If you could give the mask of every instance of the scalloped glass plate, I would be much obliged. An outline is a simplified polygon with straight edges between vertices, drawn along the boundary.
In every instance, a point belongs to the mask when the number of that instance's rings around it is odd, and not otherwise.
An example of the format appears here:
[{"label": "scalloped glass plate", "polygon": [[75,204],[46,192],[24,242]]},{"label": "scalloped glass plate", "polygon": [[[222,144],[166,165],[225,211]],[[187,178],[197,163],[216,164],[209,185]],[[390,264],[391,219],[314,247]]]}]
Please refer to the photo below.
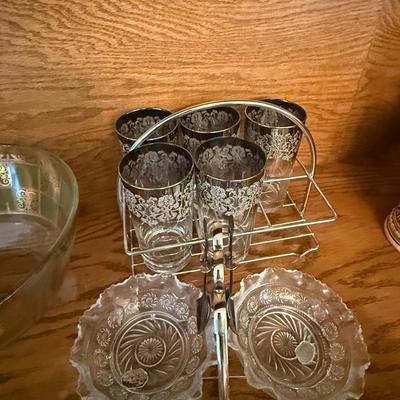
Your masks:
[{"label": "scalloped glass plate", "polygon": [[201,397],[203,372],[212,364],[209,349],[211,349],[209,332],[197,334],[196,301],[201,292],[193,285],[182,283],[175,277],[169,276],[140,274],[129,278],[122,283],[111,286],[102,293],[96,303],[89,310],[85,312],[78,325],[78,335],[71,352],[71,363],[79,372],[78,393],[85,399],[147,400],[194,399]]},{"label": "scalloped glass plate", "polygon": [[365,372],[369,365],[369,359],[360,324],[338,295],[325,285],[311,276],[297,271],[269,268],[258,274],[253,275],[242,280],[240,290],[233,298],[235,306],[238,335],[230,334],[230,346],[237,351],[244,367],[245,374],[249,384],[268,393],[279,400],[304,399],[310,400],[347,399],[359,399],[363,392]]}]

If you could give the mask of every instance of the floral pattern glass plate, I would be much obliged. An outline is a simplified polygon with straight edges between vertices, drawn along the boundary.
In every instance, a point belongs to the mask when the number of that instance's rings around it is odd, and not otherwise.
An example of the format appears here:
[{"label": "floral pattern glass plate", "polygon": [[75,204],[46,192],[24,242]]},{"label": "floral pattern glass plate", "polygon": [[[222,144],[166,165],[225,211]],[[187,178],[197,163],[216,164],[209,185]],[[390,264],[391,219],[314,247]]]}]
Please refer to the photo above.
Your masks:
[{"label": "floral pattern glass plate", "polygon": [[78,391],[82,398],[89,399],[143,400],[194,399],[201,396],[202,374],[211,363],[208,351],[209,333],[197,334],[196,301],[200,294],[200,290],[191,285],[180,282],[176,277],[141,274],[130,278],[105,290],[96,303],[89,310],[85,312],[78,325],[78,336],[72,349],[71,356],[71,364],[78,369],[80,375]]},{"label": "floral pattern glass plate", "polygon": [[263,390],[279,400],[302,399],[312,400],[343,399],[359,399],[363,391],[365,370],[369,367],[369,359],[361,328],[354,315],[341,300],[339,296],[324,284],[309,275],[296,271],[269,268],[258,274],[247,277],[241,283],[241,289],[233,298],[235,306],[238,329],[238,335],[230,334],[230,346],[236,350],[244,366],[245,374],[250,385]]}]

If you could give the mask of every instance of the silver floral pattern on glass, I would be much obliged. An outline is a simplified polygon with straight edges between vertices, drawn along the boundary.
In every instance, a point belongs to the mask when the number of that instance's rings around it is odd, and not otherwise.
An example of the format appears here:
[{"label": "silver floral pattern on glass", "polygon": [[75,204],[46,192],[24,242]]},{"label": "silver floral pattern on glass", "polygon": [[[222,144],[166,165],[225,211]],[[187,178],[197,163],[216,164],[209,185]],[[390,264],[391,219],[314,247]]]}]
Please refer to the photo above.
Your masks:
[{"label": "silver floral pattern on glass", "polygon": [[227,111],[227,108],[222,107],[209,110],[196,111],[181,119],[184,126],[190,129],[202,132],[219,131],[226,129],[238,120],[235,114]]},{"label": "silver floral pattern on glass", "polygon": [[227,169],[231,169],[236,170],[241,168],[245,168],[245,171],[238,170],[239,176],[235,179],[243,179],[247,177],[243,176],[240,176],[240,173],[248,174],[248,171],[258,171],[264,164],[264,162],[258,153],[253,150],[255,149],[246,147],[246,142],[233,140],[231,145],[228,141],[223,146],[217,145],[206,148],[199,153],[197,161],[197,165],[200,170],[206,171],[210,174],[218,174],[218,172],[233,175],[231,170],[228,173]]},{"label": "silver floral pattern on glass", "polygon": [[[163,119],[171,114],[171,112],[167,110],[159,108],[144,108],[127,112],[118,118],[115,124],[115,131],[118,137],[122,153],[124,154],[128,153],[130,149],[137,139],[151,127]],[[164,126],[157,131],[147,141],[147,143],[156,142],[177,142],[177,129],[178,125],[177,121],[171,121],[168,125]]]},{"label": "silver floral pattern on glass", "polygon": [[[256,107],[246,107],[246,130],[245,135],[248,139],[258,143],[265,151],[268,159],[279,159],[287,161],[291,161],[296,156],[302,136],[300,129],[291,121],[285,116],[271,109],[263,109]],[[300,105],[286,100],[278,99],[265,99],[265,101],[281,107],[292,113],[304,123],[307,117],[306,112]]]},{"label": "silver floral pattern on glass", "polygon": [[191,181],[182,191],[178,189],[171,194],[169,194],[159,197],[152,197],[144,198],[125,189],[125,196],[127,205],[130,212],[144,222],[150,225],[155,225],[173,220],[181,221],[189,214],[193,200],[193,193],[194,187]]},{"label": "silver floral pattern on glass", "polygon": [[194,399],[201,390],[202,374],[211,363],[208,348],[210,344],[210,332],[206,331],[201,334],[191,328],[193,324],[197,325],[196,314],[196,301],[200,294],[199,290],[193,286],[179,282],[177,277],[145,274],[129,277],[125,282],[110,287],[101,295],[96,304],[86,311],[79,323],[78,335],[71,353],[71,362],[80,372],[79,393],[87,393],[88,398],[111,399],[118,400],[159,399],[174,400],[178,398]]},{"label": "silver floral pattern on glass", "polygon": [[237,136],[240,123],[240,115],[237,110],[231,107],[216,107],[218,108],[194,112],[181,119],[181,124],[183,143],[183,145],[193,156],[198,146],[205,141],[212,138],[226,136]]},{"label": "silver floral pattern on glass", "polygon": [[37,191],[32,189],[27,188],[19,189],[16,199],[17,208],[21,211],[27,212],[30,213],[36,213],[38,210],[38,205],[39,205],[38,201],[39,195]]},{"label": "silver floral pattern on glass", "polygon": [[121,151],[123,154],[128,153],[132,145],[133,144],[120,142],[120,145]]},{"label": "silver floral pattern on glass", "polygon": [[[197,148],[204,140],[200,140],[189,136],[185,134],[183,136],[183,146],[192,154],[194,154]],[[238,136],[238,132],[234,132],[236,133],[233,133],[229,136],[236,137]]]},{"label": "silver floral pattern on glass", "polygon": [[266,152],[267,159],[278,159],[287,161],[291,161],[296,156],[301,140],[301,132],[299,131],[292,133],[277,130],[269,134],[262,134],[258,131],[252,128],[249,128],[249,134],[252,140],[264,149]]},{"label": "silver floral pattern on glass", "polygon": [[197,148],[201,143],[201,141],[200,140],[190,136],[186,134],[183,134],[183,145],[191,154],[195,154],[194,153]]},{"label": "silver floral pattern on glass", "polygon": [[10,175],[7,163],[0,163],[0,186],[9,186],[11,183],[11,175]]},{"label": "silver floral pattern on glass", "polygon": [[185,175],[185,171],[189,169],[191,164],[187,156],[181,153],[177,152],[178,148],[160,145],[149,147],[147,151],[140,153],[133,159],[129,159],[123,168],[123,175],[125,179],[132,177],[137,185],[135,186],[150,188],[156,188],[166,186],[165,179],[175,180],[179,180],[183,179]]},{"label": "silver floral pattern on glass", "polygon": [[[274,394],[278,400],[299,399],[346,399],[350,392],[354,398],[359,398],[363,392],[364,374],[370,362],[360,327],[353,314],[347,322],[340,320],[341,314],[350,312],[338,296],[324,285],[310,276],[296,271],[269,268],[260,274],[249,276],[241,282],[241,289],[234,297],[235,308],[237,316],[239,335],[230,335],[230,344],[241,356],[248,382],[253,386]],[[316,311],[323,309],[323,313]]]},{"label": "silver floral pattern on glass", "polygon": [[261,182],[256,182],[250,186],[241,188],[237,190],[230,188],[225,189],[221,187],[213,185],[208,182],[201,182],[198,188],[200,199],[210,207],[211,209],[220,214],[237,217],[246,213],[258,200],[261,194]]},{"label": "silver floral pattern on glass", "polygon": [[138,117],[134,119],[129,119],[121,124],[119,129],[122,134],[129,137],[134,137],[138,138],[151,127],[157,123],[161,120],[160,116],[156,115],[155,116],[147,115],[148,116]]}]

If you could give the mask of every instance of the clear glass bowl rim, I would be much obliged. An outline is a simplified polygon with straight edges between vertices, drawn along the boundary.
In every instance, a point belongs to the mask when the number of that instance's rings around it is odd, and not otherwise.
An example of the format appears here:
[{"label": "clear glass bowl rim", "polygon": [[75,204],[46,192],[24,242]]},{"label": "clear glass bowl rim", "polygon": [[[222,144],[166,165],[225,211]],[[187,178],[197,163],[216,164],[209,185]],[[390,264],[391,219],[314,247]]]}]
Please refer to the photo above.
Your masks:
[{"label": "clear glass bowl rim", "polygon": [[[17,294],[23,287],[33,280],[35,276],[47,263],[52,254],[55,253],[62,244],[71,227],[74,223],[79,204],[79,187],[74,173],[67,163],[62,159],[56,155],[48,151],[39,148],[16,144],[0,144],[0,154],[11,153],[13,148],[15,153],[21,155],[33,155],[39,158],[49,158],[65,172],[68,178],[68,183],[72,189],[72,195],[71,206],[65,223],[55,242],[49,250],[48,253],[41,263],[41,269],[34,271],[25,278],[25,279],[16,289],[0,301],[0,306],[4,304]],[[7,148],[7,152],[3,150]]]}]

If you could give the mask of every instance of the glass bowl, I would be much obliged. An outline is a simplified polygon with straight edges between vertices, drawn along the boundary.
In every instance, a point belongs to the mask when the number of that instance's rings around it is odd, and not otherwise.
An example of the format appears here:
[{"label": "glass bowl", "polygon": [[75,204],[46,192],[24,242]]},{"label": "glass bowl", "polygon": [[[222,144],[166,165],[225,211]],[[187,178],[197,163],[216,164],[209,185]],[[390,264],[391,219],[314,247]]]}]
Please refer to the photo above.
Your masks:
[{"label": "glass bowl", "polygon": [[94,305],[85,312],[78,325],[78,336],[71,351],[71,363],[79,372],[78,392],[83,399],[148,400],[162,400],[195,399],[201,397],[202,383],[202,374],[211,363],[210,340],[209,330],[201,334],[197,332],[196,301],[200,295],[200,290],[189,284],[181,283],[177,278],[172,276],[139,274],[131,277],[119,284],[113,285],[104,291]]},{"label": "glass bowl", "polygon": [[305,399],[309,400],[346,399],[359,399],[363,392],[365,372],[369,365],[369,359],[361,328],[354,315],[342,301],[340,297],[324,284],[309,275],[297,271],[269,268],[258,274],[247,277],[242,281],[240,290],[233,298],[236,314],[238,335],[230,334],[230,346],[237,351],[244,367],[245,374],[250,385],[263,390],[278,400]]},{"label": "glass bowl", "polygon": [[79,200],[77,183],[73,173],[66,163],[56,156],[44,151],[28,147],[13,145],[0,145],[0,317],[0,348],[21,334],[39,318],[53,298],[62,281],[64,269],[69,259],[73,243],[74,223]]}]

